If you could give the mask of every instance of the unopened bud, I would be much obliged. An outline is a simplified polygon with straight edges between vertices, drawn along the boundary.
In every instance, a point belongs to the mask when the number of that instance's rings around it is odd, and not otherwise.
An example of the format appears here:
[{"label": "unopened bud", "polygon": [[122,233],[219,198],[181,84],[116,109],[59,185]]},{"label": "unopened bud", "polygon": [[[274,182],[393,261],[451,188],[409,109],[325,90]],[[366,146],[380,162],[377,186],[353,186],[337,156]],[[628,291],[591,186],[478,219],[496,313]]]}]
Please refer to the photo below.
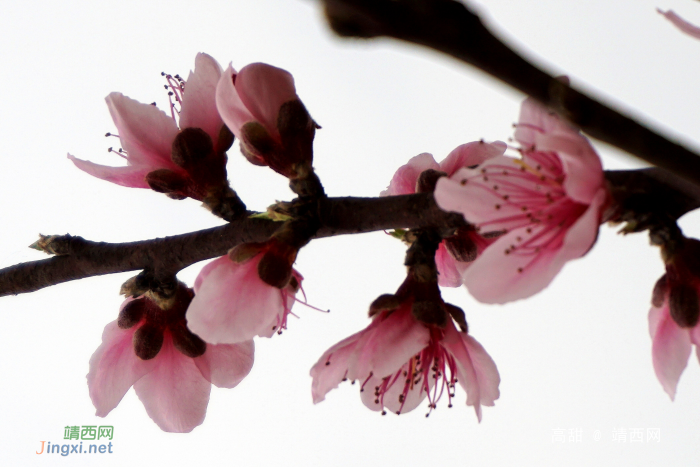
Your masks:
[{"label": "unopened bud", "polygon": [[163,333],[163,329],[147,322],[134,333],[133,342],[135,354],[142,360],[148,360],[154,358],[159,352],[162,346],[164,337]]},{"label": "unopened bud", "polygon": [[670,314],[674,321],[682,328],[690,328],[696,325],[700,316],[700,302],[697,291],[694,287],[684,284],[675,284],[670,288],[669,295],[669,300]]},{"label": "unopened bud", "polygon": [[213,152],[213,143],[211,137],[203,130],[199,128],[185,128],[178,133],[172,144],[171,158],[174,163],[183,168],[189,168],[195,166],[206,159],[208,155]]},{"label": "unopened bud", "polygon": [[142,298],[133,300],[128,303],[121,309],[117,322],[119,329],[128,329],[139,323],[143,318],[145,314],[146,303],[146,299]]}]

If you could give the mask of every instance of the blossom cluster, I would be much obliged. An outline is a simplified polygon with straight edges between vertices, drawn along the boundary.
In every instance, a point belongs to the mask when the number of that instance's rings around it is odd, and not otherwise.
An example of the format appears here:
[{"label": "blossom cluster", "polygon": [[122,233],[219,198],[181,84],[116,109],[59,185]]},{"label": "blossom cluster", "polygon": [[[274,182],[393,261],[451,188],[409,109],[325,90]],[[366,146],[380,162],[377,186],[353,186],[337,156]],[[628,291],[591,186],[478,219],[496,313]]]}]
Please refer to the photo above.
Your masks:
[{"label": "blossom cluster", "polygon": [[[164,431],[189,432],[204,421],[211,386],[235,388],[250,372],[254,359],[254,337],[270,337],[284,330],[304,278],[292,267],[300,249],[312,239],[319,226],[310,206],[325,195],[313,168],[313,141],[317,125],[297,95],[291,73],[260,62],[237,71],[230,65],[225,70],[210,56],[200,53],[188,78],[165,76],[178,107],[171,103],[170,114],[115,92],[106,98],[122,147],[117,153],[126,160],[126,167],[109,167],[68,156],[78,168],[98,178],[128,187],[153,189],[175,199],[194,198],[228,222],[251,216],[228,182],[227,153],[237,138],[242,155],[253,164],[266,166],[288,178],[297,200],[269,211],[281,215],[280,227],[265,243],[243,243],[203,267],[191,289],[173,277],[156,279],[144,273],[122,287],[126,297],[116,320],[105,327],[101,344],[90,360],[89,393],[100,417],[108,415],[132,386],[151,417]],[[439,287],[465,286],[472,296],[484,303],[504,303],[529,297],[546,288],[568,261],[584,256],[593,246],[613,199],[605,180],[601,161],[588,139],[566,121],[531,98],[523,103],[512,143],[476,141],[457,146],[440,164],[427,152],[414,157],[397,170],[381,197],[430,192],[440,209],[461,214],[465,221],[460,227],[412,229],[400,235],[409,246],[406,258],[407,278],[395,293],[379,296],[369,307],[370,325],[328,349],[311,369],[313,403],[320,402],[343,381],[359,381],[362,402],[373,411],[410,412],[427,399],[429,414],[444,397],[450,407],[460,385],[480,422],[483,406],[493,406],[499,395],[500,377],[496,365],[482,345],[471,335],[463,310],[442,300]],[[671,398],[693,344],[700,344],[698,330],[700,269],[683,258],[699,247],[690,240],[667,257],[667,273],[657,286],[650,318],[655,370]]]}]

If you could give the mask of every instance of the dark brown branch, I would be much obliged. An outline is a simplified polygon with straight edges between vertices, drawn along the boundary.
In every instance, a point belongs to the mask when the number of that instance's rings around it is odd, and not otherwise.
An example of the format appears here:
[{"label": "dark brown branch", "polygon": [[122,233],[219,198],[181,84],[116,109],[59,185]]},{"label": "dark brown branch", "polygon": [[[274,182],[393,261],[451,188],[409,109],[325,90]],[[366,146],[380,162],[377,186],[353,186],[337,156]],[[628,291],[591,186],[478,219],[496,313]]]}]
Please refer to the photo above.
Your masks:
[{"label": "dark brown branch", "polygon": [[[157,276],[166,277],[196,262],[223,255],[232,247],[242,242],[263,242],[281,225],[265,219],[244,219],[226,225],[181,235],[136,242],[116,244],[87,241],[80,237],[63,237],[58,248],[60,255],[48,259],[18,264],[0,270],[0,296],[32,292],[48,286],[78,279],[111,273],[149,269]],[[399,228],[412,228],[437,225],[446,228],[466,225],[461,215],[445,213],[437,208],[430,193],[386,198],[329,198],[320,200],[318,208],[322,225],[315,238]]]},{"label": "dark brown branch", "polygon": [[450,0],[324,0],[329,21],[336,32],[341,35],[367,38],[381,36],[388,36],[426,46],[445,53],[476,67],[545,104],[576,125],[589,135],[672,172],[684,179],[700,185],[700,157],[695,153],[647,128],[631,118],[610,108],[561,82],[532,64],[495,37],[483,24],[478,16],[461,3]]},{"label": "dark brown branch", "polygon": [[[268,220],[247,218],[222,226],[175,236],[121,244],[87,241],[80,237],[63,236],[51,245],[59,255],[48,259],[18,264],[0,270],[0,296],[32,292],[48,286],[83,278],[113,273],[148,269],[157,277],[167,277],[196,262],[223,255],[231,248],[243,242],[262,242],[269,238],[281,224]],[[451,230],[468,225],[460,214],[442,212],[435,204],[432,194],[421,194],[379,198],[324,198],[318,201],[318,214],[321,224],[315,238],[402,228],[411,229],[432,227],[449,236]],[[678,187],[665,179],[667,172],[657,168],[634,171],[610,171],[605,174],[623,214],[654,220],[662,215],[675,220],[686,212],[700,207],[700,189],[691,183]]]}]

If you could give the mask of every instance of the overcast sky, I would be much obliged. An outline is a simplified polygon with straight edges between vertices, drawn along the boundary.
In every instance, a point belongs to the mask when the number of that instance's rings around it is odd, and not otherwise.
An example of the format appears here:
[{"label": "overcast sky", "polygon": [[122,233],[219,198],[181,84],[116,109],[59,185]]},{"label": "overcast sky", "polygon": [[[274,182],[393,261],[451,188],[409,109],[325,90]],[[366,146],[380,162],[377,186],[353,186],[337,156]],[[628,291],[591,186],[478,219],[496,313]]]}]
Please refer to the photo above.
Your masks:
[{"label": "overcast sky", "polygon": [[[404,245],[381,232],[315,241],[301,251],[297,263],[309,302],[331,314],[297,306],[284,335],[256,341],[256,363],[251,373],[235,390],[213,388],[206,421],[190,434],[164,434],[148,417],[132,390],[106,419],[95,417],[85,381],[90,357],[100,343],[103,326],[117,318],[120,284],[136,273],[115,274],[54,286],[32,294],[1,298],[0,458],[7,465],[172,465],[299,466],[416,465],[594,465],[696,465],[700,447],[700,371],[694,353],[672,404],[653,374],[647,319],[651,289],[663,270],[657,249],[649,247],[646,235],[618,236],[614,228],[603,226],[597,243],[586,258],[568,264],[550,287],[531,299],[502,306],[478,304],[463,288],[444,291],[445,299],[465,309],[471,333],[494,358],[502,378],[500,399],[485,411],[480,425],[459,387],[454,408],[448,410],[444,400],[427,420],[423,406],[408,414],[380,416],[362,406],[357,386],[343,385],[315,407],[311,399],[309,369],[329,346],[368,325],[367,306],[377,295],[394,292],[404,278]],[[120,159],[106,150],[116,142],[103,134],[115,130],[103,98],[113,90],[166,109],[167,100],[161,71],[187,76],[199,51],[237,68],[259,60],[292,72],[299,95],[321,127],[315,142],[315,166],[329,196],[375,196],[387,186],[395,170],[413,156],[428,151],[439,161],[459,144],[480,139],[509,139],[523,97],[477,71],[436,53],[388,40],[369,42],[336,39],[325,25],[317,2],[305,0],[159,1],[39,1],[3,2],[0,18],[0,151],[4,168],[0,173],[0,267],[45,257],[27,248],[40,234],[72,234],[107,242],[135,241],[197,230],[221,224],[193,200],[174,201],[154,192],[121,187],[87,176],[66,159],[66,153],[102,164],[118,164]],[[700,4],[688,0],[540,1],[488,0],[474,4],[490,25],[519,50],[553,73],[570,75],[572,84],[595,94],[692,147],[700,148],[700,42],[683,35],[654,11],[669,8],[700,24]],[[229,153],[229,180],[250,209],[263,210],[275,201],[293,198],[284,177],[246,162],[235,146]],[[36,455],[41,440],[62,443],[65,425],[113,425],[113,454]],[[642,166],[631,158],[595,142],[607,169]],[[692,213],[681,220],[686,234],[700,236],[700,216]],[[191,284],[204,263],[185,269],[179,278]],[[613,432],[627,434],[626,442],[613,442]],[[633,443],[631,434],[643,430],[643,441]],[[647,432],[660,433],[659,440],[647,440]]]}]

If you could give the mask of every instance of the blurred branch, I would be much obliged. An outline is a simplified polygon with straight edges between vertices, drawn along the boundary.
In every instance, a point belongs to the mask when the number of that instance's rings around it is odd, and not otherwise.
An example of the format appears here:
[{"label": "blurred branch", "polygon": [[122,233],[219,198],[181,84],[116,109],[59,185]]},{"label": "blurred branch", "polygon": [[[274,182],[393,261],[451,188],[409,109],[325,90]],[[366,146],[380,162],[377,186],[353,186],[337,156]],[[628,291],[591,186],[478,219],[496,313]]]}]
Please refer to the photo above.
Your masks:
[{"label": "blurred branch", "polygon": [[[366,38],[388,36],[425,46],[447,54],[472,65],[547,105],[591,136],[614,146],[700,186],[700,156],[684,147],[651,130],[632,119],[561,82],[532,64],[506,45],[489,31],[477,16],[463,4],[452,0],[323,0],[327,16],[332,28],[340,35]],[[670,173],[666,178],[674,178]]]}]

